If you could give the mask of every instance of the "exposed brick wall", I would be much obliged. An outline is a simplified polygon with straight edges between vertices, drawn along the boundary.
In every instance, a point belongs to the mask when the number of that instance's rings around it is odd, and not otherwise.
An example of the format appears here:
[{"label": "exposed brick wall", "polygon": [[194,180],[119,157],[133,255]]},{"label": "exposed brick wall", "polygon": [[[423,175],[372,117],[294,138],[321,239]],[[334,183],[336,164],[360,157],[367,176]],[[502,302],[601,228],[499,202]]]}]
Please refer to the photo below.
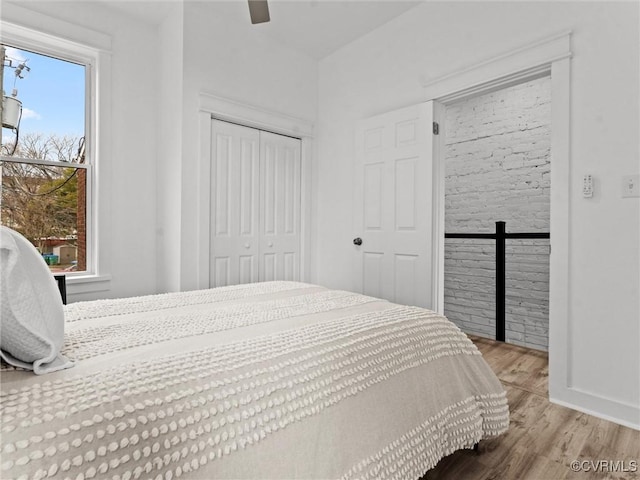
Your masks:
[{"label": "exposed brick wall", "polygon": [[[460,102],[446,108],[446,153],[445,231],[450,232],[495,232],[495,221],[506,221],[508,232],[549,232],[550,142],[550,81],[547,77]],[[448,239],[445,243],[445,314],[466,332],[493,337],[495,333],[495,241]],[[509,342],[546,350],[548,345],[549,240],[507,240],[506,276],[506,338]]]}]

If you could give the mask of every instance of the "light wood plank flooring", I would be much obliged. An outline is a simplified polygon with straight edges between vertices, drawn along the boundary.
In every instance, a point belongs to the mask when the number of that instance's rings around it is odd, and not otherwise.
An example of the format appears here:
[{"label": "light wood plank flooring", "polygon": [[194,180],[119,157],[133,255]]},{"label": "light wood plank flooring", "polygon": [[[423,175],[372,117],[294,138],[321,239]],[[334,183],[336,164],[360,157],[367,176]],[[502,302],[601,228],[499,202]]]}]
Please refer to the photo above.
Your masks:
[{"label": "light wood plank flooring", "polygon": [[[424,476],[424,480],[550,480],[573,479],[587,480],[598,479],[640,479],[640,432],[585,414],[548,402],[548,358],[546,353],[477,337],[470,336],[506,388],[510,409],[511,423],[507,433],[497,438],[481,441],[478,453],[471,450],[459,451],[441,460],[438,465]],[[632,470],[632,461],[637,462],[637,471],[599,471],[572,471],[571,464],[574,460],[595,462],[602,460],[623,462],[627,470]]]}]

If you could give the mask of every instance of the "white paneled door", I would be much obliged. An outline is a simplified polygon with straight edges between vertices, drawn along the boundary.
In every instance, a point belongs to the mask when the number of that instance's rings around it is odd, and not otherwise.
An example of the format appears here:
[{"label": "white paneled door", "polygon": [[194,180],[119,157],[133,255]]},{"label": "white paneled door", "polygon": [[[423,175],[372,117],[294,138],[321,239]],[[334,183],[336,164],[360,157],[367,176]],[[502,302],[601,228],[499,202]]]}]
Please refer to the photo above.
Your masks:
[{"label": "white paneled door", "polygon": [[384,298],[397,303],[434,308],[434,264],[437,260],[433,252],[434,189],[432,159],[434,147],[433,135],[434,107],[432,101],[365,119],[358,124],[356,140],[357,153],[354,184],[355,224],[354,238],[356,290],[368,295]]},{"label": "white paneled door", "polygon": [[282,280],[298,280],[300,269],[300,251],[301,179],[300,162],[301,152],[299,139],[260,131],[260,245],[259,250],[260,258],[259,281]]},{"label": "white paneled door", "polygon": [[258,281],[259,277],[259,174],[260,144],[259,131],[222,121],[214,120],[212,125],[211,204],[211,229],[210,282],[211,286],[220,286]]},{"label": "white paneled door", "polygon": [[212,120],[211,206],[210,283],[211,287],[270,280],[299,280],[300,260],[300,140],[218,120]]}]

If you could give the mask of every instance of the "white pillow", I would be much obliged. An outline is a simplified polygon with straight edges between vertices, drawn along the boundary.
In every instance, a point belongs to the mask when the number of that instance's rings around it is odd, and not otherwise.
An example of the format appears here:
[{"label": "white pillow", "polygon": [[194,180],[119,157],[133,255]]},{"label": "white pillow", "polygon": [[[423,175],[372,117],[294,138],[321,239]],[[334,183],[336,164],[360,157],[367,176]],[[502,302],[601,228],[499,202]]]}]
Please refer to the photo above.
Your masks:
[{"label": "white pillow", "polygon": [[0,355],[8,364],[32,370],[38,375],[71,367],[73,363],[59,354],[64,342],[64,313],[61,297],[55,280],[37,249],[24,236],[6,227],[0,226]]}]

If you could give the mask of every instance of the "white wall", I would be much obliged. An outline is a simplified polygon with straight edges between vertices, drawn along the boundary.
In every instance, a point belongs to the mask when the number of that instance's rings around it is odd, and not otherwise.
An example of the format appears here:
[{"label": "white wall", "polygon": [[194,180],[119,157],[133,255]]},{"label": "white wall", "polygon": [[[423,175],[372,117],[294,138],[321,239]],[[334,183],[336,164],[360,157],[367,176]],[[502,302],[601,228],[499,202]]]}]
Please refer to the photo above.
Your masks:
[{"label": "white wall", "polygon": [[[156,58],[157,52],[157,37],[155,28],[96,2],[35,2],[20,2],[17,9],[7,2],[3,4],[2,19],[77,41],[85,34],[95,31],[107,34],[111,39],[110,63],[111,71],[108,81],[112,95],[101,104],[99,147],[100,154],[98,169],[98,188],[100,197],[98,234],[100,246],[101,268],[99,273],[112,276],[110,281],[68,285],[69,301],[97,298],[129,296],[153,293],[156,289],[156,194],[155,177],[158,133],[157,129],[158,97]],[[70,23],[72,28],[61,30],[56,22],[47,21],[47,17]],[[31,15],[29,11],[38,12],[47,16]],[[80,36],[75,31],[76,25],[81,31]]]},{"label": "white wall", "polygon": [[[317,271],[319,284],[348,289],[354,286],[352,238],[360,232],[353,232],[352,188],[355,122],[359,119],[425,100],[421,84],[424,79],[438,77],[568,29],[574,31],[571,79],[571,135],[570,252],[569,344],[566,352],[551,352],[551,362],[568,355],[569,379],[556,379],[562,388],[552,395],[575,406],[640,428],[640,297],[640,200],[620,198],[621,175],[639,172],[639,12],[637,3],[589,2],[428,2],[415,8],[319,62],[318,123]],[[587,172],[595,176],[597,193],[592,200],[580,198],[581,176]]]},{"label": "white wall", "polygon": [[159,41],[157,55],[159,74],[158,125],[159,123],[157,178],[157,238],[158,246],[156,254],[157,274],[157,288],[159,292],[178,291],[180,287],[181,201],[182,141],[182,124],[184,51],[183,44],[184,27],[183,6],[181,2],[172,2],[168,5],[170,10],[158,27]]},{"label": "white wall", "polygon": [[[317,62],[289,47],[265,36],[248,22],[236,22],[222,18],[210,2],[131,2],[109,5],[98,2],[30,2],[16,2],[23,13],[9,20],[19,23],[20,19],[47,33],[53,22],[30,18],[24,7],[85,29],[85,34],[93,30],[107,34],[111,39],[111,94],[103,106],[110,111],[108,125],[102,122],[99,141],[106,154],[102,155],[99,174],[101,274],[110,275],[112,280],[80,285],[69,285],[69,301],[196,288],[197,265],[197,228],[199,151],[198,98],[199,93],[208,93],[313,122],[317,112]],[[4,3],[3,19],[11,9]],[[56,33],[72,37],[63,31]]]},{"label": "white wall", "polygon": [[316,116],[317,94],[317,62],[291,48],[265,36],[249,22],[235,22],[220,17],[211,3],[189,3],[184,4],[184,76],[181,186],[175,185],[182,191],[181,208],[181,290],[197,288],[198,245],[197,224],[199,155],[198,94],[208,93],[264,109],[312,121]]}]

